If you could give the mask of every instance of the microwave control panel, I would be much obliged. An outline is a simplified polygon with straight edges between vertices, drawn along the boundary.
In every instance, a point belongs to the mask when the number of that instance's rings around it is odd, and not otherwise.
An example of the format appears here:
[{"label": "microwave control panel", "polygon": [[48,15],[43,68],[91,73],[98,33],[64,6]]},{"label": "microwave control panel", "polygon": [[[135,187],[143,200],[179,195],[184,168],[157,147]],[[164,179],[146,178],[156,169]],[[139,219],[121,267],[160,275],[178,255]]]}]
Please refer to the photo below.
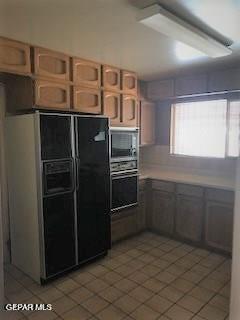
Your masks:
[{"label": "microwave control panel", "polygon": [[131,160],[133,161],[124,161],[111,163],[111,172],[130,171],[128,170],[137,170],[137,161],[135,160]]}]

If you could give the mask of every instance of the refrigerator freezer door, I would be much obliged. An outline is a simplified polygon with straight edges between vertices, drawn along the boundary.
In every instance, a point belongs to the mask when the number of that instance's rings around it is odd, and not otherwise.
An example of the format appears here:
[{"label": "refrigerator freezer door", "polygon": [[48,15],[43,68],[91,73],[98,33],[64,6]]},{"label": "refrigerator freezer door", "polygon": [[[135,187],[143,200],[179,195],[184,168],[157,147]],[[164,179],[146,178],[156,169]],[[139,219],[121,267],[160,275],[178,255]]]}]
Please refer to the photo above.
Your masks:
[{"label": "refrigerator freezer door", "polygon": [[78,245],[79,263],[90,259],[104,252],[109,248],[110,240],[110,180],[109,157],[109,143],[108,120],[105,118],[81,117],[75,117],[77,168],[77,179],[78,183],[77,190],[77,207]]}]

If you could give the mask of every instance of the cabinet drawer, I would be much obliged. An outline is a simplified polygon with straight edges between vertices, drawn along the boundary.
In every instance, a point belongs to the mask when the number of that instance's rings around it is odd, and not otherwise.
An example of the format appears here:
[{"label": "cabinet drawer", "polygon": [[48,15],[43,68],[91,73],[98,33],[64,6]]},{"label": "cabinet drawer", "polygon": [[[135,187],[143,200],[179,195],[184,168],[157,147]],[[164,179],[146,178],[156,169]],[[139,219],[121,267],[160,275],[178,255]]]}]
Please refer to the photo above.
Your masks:
[{"label": "cabinet drawer", "polygon": [[102,68],[102,75],[103,83],[103,87],[108,90],[115,90],[119,91],[120,89],[120,69],[106,65],[105,64]]},{"label": "cabinet drawer", "polygon": [[52,82],[43,80],[36,80],[34,84],[35,98],[35,103],[36,105],[48,108],[65,109],[70,109],[70,86],[65,84]]},{"label": "cabinet drawer", "polygon": [[204,195],[204,189],[201,187],[189,185],[183,184],[177,184],[177,194],[180,194],[189,196],[198,197],[202,198]]},{"label": "cabinet drawer", "polygon": [[138,121],[138,104],[137,99],[135,96],[129,95],[123,95],[122,98],[122,125],[126,126],[130,126],[137,127]]},{"label": "cabinet drawer", "polygon": [[120,98],[120,94],[115,92],[105,91],[103,93],[103,114],[108,117],[109,117],[111,126],[112,125],[119,125],[121,121],[121,113],[120,102],[121,104]]},{"label": "cabinet drawer", "polygon": [[123,70],[122,73],[122,89],[124,93],[128,94],[137,95],[137,77],[136,73]]},{"label": "cabinet drawer", "polygon": [[234,203],[234,193],[233,191],[229,191],[225,190],[217,189],[208,188],[206,191],[206,198],[209,200],[217,201],[232,204]]},{"label": "cabinet drawer", "polygon": [[74,87],[73,90],[73,106],[74,110],[81,112],[95,114],[100,114],[101,112],[101,91],[97,89],[81,87]]},{"label": "cabinet drawer", "polygon": [[31,72],[30,55],[30,48],[27,44],[2,38],[0,38],[0,69],[4,71],[16,73],[30,74]]},{"label": "cabinet drawer", "polygon": [[43,76],[56,79],[59,80],[69,81],[70,79],[70,73],[69,69],[70,61],[70,57],[64,54],[45,49],[43,48],[35,47],[34,49],[33,47],[34,57],[34,73],[39,76]]},{"label": "cabinet drawer", "polygon": [[117,240],[123,239],[129,236],[134,235],[137,231],[136,211],[136,210],[130,212],[130,214],[126,216],[125,214],[129,214],[127,213],[129,212],[123,213],[123,217],[119,216],[120,217],[113,217],[116,219],[112,219],[111,226],[111,236],[112,242],[119,241]]},{"label": "cabinet drawer", "polygon": [[101,65],[98,63],[82,59],[77,58],[73,58],[73,81],[75,85],[80,85],[90,87],[100,88],[101,84]]},{"label": "cabinet drawer", "polygon": [[175,184],[173,182],[169,182],[158,180],[153,180],[152,183],[152,189],[161,190],[161,191],[170,192],[174,192],[175,190]]}]

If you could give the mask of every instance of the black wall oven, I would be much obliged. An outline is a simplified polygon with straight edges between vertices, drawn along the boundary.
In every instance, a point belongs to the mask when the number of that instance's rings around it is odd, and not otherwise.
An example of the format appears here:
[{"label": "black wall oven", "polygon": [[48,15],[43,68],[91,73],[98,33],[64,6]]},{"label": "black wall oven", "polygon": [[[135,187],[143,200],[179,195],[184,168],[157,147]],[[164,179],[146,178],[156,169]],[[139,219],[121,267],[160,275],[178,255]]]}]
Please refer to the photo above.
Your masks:
[{"label": "black wall oven", "polygon": [[114,212],[120,209],[126,208],[132,206],[137,205],[138,201],[138,174],[136,171],[135,173],[123,174],[118,174],[112,175],[112,207],[111,205],[112,212]]}]

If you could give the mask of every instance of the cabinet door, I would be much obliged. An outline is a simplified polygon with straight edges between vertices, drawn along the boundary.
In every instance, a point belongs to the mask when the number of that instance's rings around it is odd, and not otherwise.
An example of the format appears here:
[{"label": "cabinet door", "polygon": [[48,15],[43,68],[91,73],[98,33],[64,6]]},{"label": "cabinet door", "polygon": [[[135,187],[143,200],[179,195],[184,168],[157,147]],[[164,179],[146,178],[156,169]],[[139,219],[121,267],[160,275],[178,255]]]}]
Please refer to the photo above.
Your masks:
[{"label": "cabinet door", "polygon": [[37,80],[34,82],[35,90],[35,104],[39,106],[47,108],[62,109],[69,109],[70,107],[70,86],[61,83],[57,83],[43,80]]},{"label": "cabinet door", "polygon": [[122,73],[122,88],[124,95],[125,93],[128,94],[137,95],[137,77],[136,73],[123,70]]},{"label": "cabinet door", "polygon": [[206,242],[209,246],[231,252],[232,250],[233,225],[233,206],[230,204],[213,201],[207,201],[206,210],[206,217],[205,232]]},{"label": "cabinet door", "polygon": [[30,54],[30,48],[27,44],[2,38],[0,38],[0,69],[3,71],[16,73],[29,74],[31,73]]},{"label": "cabinet door", "polygon": [[49,50],[42,48],[35,47],[33,50],[34,52],[34,71],[36,75],[41,76],[52,78],[59,80],[69,81],[70,79],[69,67],[70,61],[70,57],[64,54]]},{"label": "cabinet door", "polygon": [[152,197],[152,228],[157,231],[162,232],[165,234],[173,234],[174,226],[175,201],[174,194],[170,193],[162,192],[157,190],[153,190]]},{"label": "cabinet door", "polygon": [[140,112],[140,145],[149,145],[154,144],[155,140],[155,104],[151,102],[142,100],[144,101],[141,101]]},{"label": "cabinet door", "polygon": [[101,65],[98,63],[82,59],[77,58],[73,58],[73,78],[74,84],[79,85],[81,85],[89,87],[99,88],[101,85]]},{"label": "cabinet door", "polygon": [[101,109],[101,91],[97,89],[81,87],[74,87],[73,91],[73,106],[74,110],[85,113],[96,114],[100,114],[102,110]]},{"label": "cabinet door", "polygon": [[123,95],[122,98],[122,125],[127,126],[131,126],[136,127],[138,123],[138,107],[137,98],[133,96],[129,95]]},{"label": "cabinet door", "polygon": [[105,65],[104,64],[102,72],[103,82],[103,87],[108,90],[115,90],[119,91],[120,89],[120,69],[113,67]]},{"label": "cabinet door", "polygon": [[200,242],[202,238],[203,216],[204,212],[203,203],[202,199],[183,195],[178,195],[177,198],[176,222],[176,230],[177,234],[183,238],[197,242]]},{"label": "cabinet door", "polygon": [[131,236],[135,234],[136,234],[137,230],[136,217],[136,208],[132,208],[130,209],[126,209],[118,213],[119,217],[118,215],[117,217],[117,212],[115,218],[114,215],[112,216],[111,229],[111,239],[112,243],[116,242],[117,241]]},{"label": "cabinet door", "polygon": [[104,91],[103,94],[103,114],[108,117],[109,117],[110,120],[110,124],[113,126],[120,125],[121,119],[121,114],[120,116],[121,111],[120,106],[120,94],[112,92],[106,91]]}]

